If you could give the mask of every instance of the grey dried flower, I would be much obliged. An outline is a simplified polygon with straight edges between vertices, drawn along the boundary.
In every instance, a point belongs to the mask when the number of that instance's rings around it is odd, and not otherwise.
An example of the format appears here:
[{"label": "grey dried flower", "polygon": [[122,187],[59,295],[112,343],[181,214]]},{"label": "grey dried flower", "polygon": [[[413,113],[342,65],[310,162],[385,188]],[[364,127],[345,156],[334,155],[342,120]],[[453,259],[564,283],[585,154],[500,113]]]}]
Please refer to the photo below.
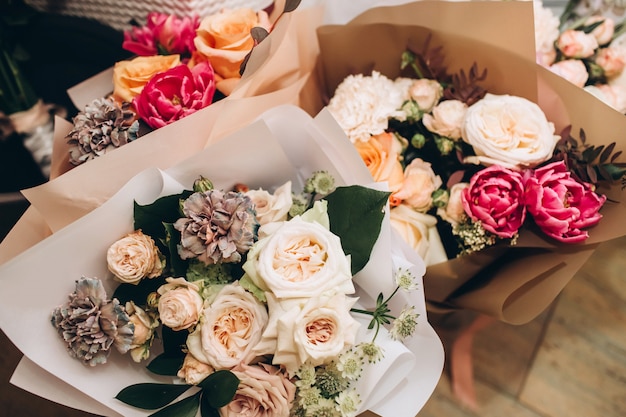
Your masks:
[{"label": "grey dried flower", "polygon": [[52,314],[51,322],[66,343],[69,354],[73,357],[81,360],[84,364],[92,366],[105,363],[113,345],[121,353],[126,353],[130,348],[133,338],[134,326],[124,308],[119,303],[117,299],[108,300],[100,279],[83,277],[76,282],[76,289],[69,297],[69,301],[55,309]]},{"label": "grey dried flower", "polygon": [[112,99],[102,98],[97,98],[87,105],[84,111],[77,114],[73,119],[73,128],[66,137],[71,146],[69,152],[72,165],[78,165],[102,155],[111,150],[124,145],[138,138],[139,123],[135,118],[135,114],[130,108],[130,103],[124,103],[120,105]]},{"label": "grey dried flower", "polygon": [[225,192],[218,190],[212,190],[202,193],[193,193],[182,205],[183,212],[186,217],[177,220],[173,226],[182,233],[181,242],[178,246],[178,253],[182,259],[196,258],[208,265],[222,263],[235,263],[241,261],[242,257],[251,247],[257,238],[257,232],[259,225],[253,205],[252,200],[244,194],[236,192]]}]

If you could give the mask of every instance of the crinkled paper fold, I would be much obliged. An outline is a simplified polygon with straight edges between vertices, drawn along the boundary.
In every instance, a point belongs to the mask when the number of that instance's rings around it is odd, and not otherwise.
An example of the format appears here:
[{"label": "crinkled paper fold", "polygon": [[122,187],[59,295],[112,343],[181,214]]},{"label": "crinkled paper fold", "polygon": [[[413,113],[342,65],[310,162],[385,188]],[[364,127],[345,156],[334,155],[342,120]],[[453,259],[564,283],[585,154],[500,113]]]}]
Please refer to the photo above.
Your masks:
[{"label": "crinkled paper fold", "polygon": [[[400,75],[400,57],[408,43],[420,49],[431,34],[430,46],[443,48],[449,72],[467,71],[475,62],[480,70],[487,69],[487,78],[483,84],[491,93],[518,95],[538,103],[559,132],[568,125],[572,125],[574,134],[584,127],[588,143],[597,145],[617,142],[617,148],[626,151],[626,118],[591,95],[535,64],[533,25],[532,2],[429,2],[425,1],[392,7],[383,7],[369,10],[344,25],[325,25],[318,29],[320,57],[316,75],[319,84],[315,87],[324,98],[332,97],[335,87],[348,75],[376,70],[392,78]],[[427,299],[433,311],[449,311],[455,309],[467,309],[483,313],[509,323],[520,324],[532,320],[550,304],[593,252],[598,244],[626,234],[626,224],[623,220],[625,193],[617,184],[609,190],[605,190],[614,201],[606,203],[601,212],[604,217],[600,224],[590,230],[590,239],[583,245],[558,245],[533,232],[524,231],[517,246],[509,249],[497,247],[479,253],[430,266],[424,278]]]},{"label": "crinkled paper fold", "polygon": [[[69,356],[62,341],[50,321],[51,309],[64,302],[75,281],[83,275],[101,278],[110,295],[115,284],[106,266],[105,254],[108,246],[133,229],[133,201],[146,205],[160,196],[176,193],[190,187],[199,175],[210,178],[218,188],[229,188],[239,182],[269,190],[290,179],[297,190],[313,171],[328,170],[340,184],[384,185],[360,183],[364,171],[353,173],[341,168],[355,163],[356,153],[342,152],[335,139],[326,135],[340,128],[328,114],[322,112],[315,120],[296,106],[280,106],[263,114],[260,119],[167,170],[149,168],[138,173],[107,201],[86,215],[64,227],[0,267],[0,327],[25,356],[12,381],[25,389],[55,401],[96,413],[114,416],[145,416],[151,413],[127,406],[113,398],[122,388],[133,383],[172,380],[150,374],[143,364],[135,364],[130,357],[112,353],[107,364],[92,369]],[[437,385],[443,366],[443,349],[439,339],[428,322],[423,289],[421,284],[419,290],[401,296],[392,307],[397,314],[406,302],[414,305],[420,316],[416,334],[404,344],[393,340],[383,331],[378,340],[385,353],[385,358],[374,366],[368,368],[358,387],[364,401],[363,409],[385,416],[411,417],[417,414]],[[388,294],[394,289],[393,269],[399,267],[411,268],[415,276],[421,277],[425,270],[423,261],[394,236],[386,217],[369,263],[355,278],[361,303],[367,308],[381,290]],[[362,321],[361,340],[369,340],[366,334],[367,320]]]}]

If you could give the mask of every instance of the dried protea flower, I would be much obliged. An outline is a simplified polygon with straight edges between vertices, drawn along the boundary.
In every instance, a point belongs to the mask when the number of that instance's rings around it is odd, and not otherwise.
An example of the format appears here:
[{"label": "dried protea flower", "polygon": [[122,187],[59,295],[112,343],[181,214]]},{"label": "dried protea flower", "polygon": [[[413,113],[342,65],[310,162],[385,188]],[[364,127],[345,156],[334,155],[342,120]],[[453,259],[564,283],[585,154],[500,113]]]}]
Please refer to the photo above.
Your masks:
[{"label": "dried protea flower", "polygon": [[69,301],[53,310],[51,321],[67,345],[67,350],[71,356],[81,360],[84,364],[92,366],[105,363],[113,345],[121,353],[125,353],[130,349],[134,332],[134,326],[124,308],[119,303],[117,299],[108,300],[100,279],[83,277],[76,282],[76,289],[69,297]]},{"label": "dried protea flower", "polygon": [[257,237],[258,223],[251,199],[242,193],[212,190],[202,193],[193,193],[182,205],[183,212],[186,217],[178,219],[173,226],[182,233],[181,242],[178,246],[178,253],[182,259],[196,258],[208,265],[222,263],[235,263],[241,261],[241,255],[246,253],[250,249]]},{"label": "dried protea flower", "polygon": [[139,124],[134,113],[130,108],[130,103],[124,103],[120,105],[112,99],[104,98],[97,98],[87,105],[84,111],[77,114],[73,119],[74,127],[66,137],[71,146],[69,152],[72,165],[79,165],[89,160],[102,155],[111,150],[124,145],[138,138]]}]

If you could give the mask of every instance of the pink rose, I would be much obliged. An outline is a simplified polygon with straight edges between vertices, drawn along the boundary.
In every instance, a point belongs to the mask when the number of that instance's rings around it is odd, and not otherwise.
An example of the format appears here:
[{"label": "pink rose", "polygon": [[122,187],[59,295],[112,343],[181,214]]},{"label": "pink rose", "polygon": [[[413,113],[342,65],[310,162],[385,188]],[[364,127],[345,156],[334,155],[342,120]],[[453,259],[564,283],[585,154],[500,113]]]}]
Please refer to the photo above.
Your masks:
[{"label": "pink rose", "polygon": [[251,366],[243,365],[233,369],[233,373],[239,378],[240,382],[234,397],[230,403],[220,409],[220,416],[225,417],[247,416],[252,417],[289,417],[291,406],[295,397],[296,387],[278,367],[260,363],[259,365]]},{"label": "pink rose", "polygon": [[602,68],[606,77],[613,77],[620,74],[624,69],[626,62],[626,58],[620,49],[608,47],[599,50],[594,62]]},{"label": "pink rose", "polygon": [[557,40],[557,47],[567,58],[587,58],[593,55],[595,51],[599,46],[598,42],[594,35],[586,33],[580,30],[568,29],[562,33]]},{"label": "pink rose", "polygon": [[469,186],[463,190],[462,200],[465,211],[474,221],[480,221],[484,229],[502,238],[510,238],[514,237],[524,221],[526,212],[524,202],[524,185],[522,173],[496,165],[493,165],[478,172],[471,178]]},{"label": "pink rose", "polygon": [[591,16],[586,19],[584,26],[589,26],[593,24],[599,22],[603,22],[595,28],[590,34],[595,37],[599,45],[605,45],[609,43],[612,39],[614,34],[615,28],[615,21],[610,18],[602,16]]},{"label": "pink rose", "polygon": [[586,67],[582,61],[573,59],[559,61],[548,68],[554,73],[569,81],[579,87],[583,88],[589,77]]},{"label": "pink rose", "polygon": [[199,16],[195,15],[188,17],[180,18],[174,15],[170,15],[156,12],[152,12],[147,15],[145,26],[133,28],[124,32],[124,40],[122,45],[123,49],[134,53],[140,56],[179,54],[190,56],[195,49],[194,40],[199,23]]},{"label": "pink rose", "polygon": [[582,242],[588,238],[588,233],[580,229],[589,227],[598,223],[602,216],[598,212],[606,200],[606,196],[601,196],[592,191],[590,184],[582,183],[571,177],[570,173],[562,160],[547,165],[527,174],[526,183],[526,199],[525,203],[536,224],[549,236],[561,242],[568,243]]},{"label": "pink rose", "polygon": [[211,104],[215,90],[214,74],[210,63],[202,62],[190,69],[185,65],[180,65],[164,72],[156,74],[146,85],[139,96],[135,98],[134,104],[138,114],[153,129],[159,128],[183,118]]}]

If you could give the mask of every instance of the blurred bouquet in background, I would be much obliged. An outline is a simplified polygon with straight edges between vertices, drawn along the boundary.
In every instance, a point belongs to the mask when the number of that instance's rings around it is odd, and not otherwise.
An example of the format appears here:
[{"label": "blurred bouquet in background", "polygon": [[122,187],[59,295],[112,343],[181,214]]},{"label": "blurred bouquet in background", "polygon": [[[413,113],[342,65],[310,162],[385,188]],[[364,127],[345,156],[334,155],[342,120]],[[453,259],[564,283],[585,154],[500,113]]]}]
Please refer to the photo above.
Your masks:
[{"label": "blurred bouquet in background", "polygon": [[561,15],[557,16],[551,9],[544,6],[541,0],[535,0],[535,24],[537,55],[537,62],[576,85],[584,89],[621,113],[626,113],[626,34],[626,28],[623,19],[610,14],[604,14],[599,7],[582,7],[583,2],[571,1],[567,4]]}]

